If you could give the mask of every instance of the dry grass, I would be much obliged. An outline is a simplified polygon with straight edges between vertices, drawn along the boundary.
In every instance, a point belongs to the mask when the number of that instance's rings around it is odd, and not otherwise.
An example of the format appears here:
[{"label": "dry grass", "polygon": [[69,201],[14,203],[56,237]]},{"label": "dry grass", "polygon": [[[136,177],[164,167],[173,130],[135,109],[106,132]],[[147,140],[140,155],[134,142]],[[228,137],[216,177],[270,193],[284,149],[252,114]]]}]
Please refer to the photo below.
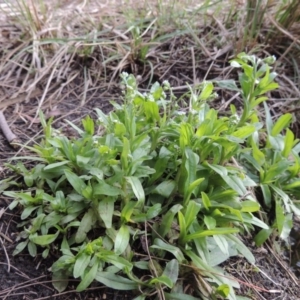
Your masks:
[{"label": "dry grass", "polygon": [[[256,53],[260,56],[275,55],[278,59],[276,66],[280,88],[277,92],[270,95],[269,105],[274,117],[288,111],[294,113],[296,120],[299,115],[300,91],[300,4],[298,0],[290,1],[291,6],[283,7],[280,1],[239,0],[223,1],[171,0],[167,1],[159,0],[66,1],[42,0],[9,0],[0,2],[0,58],[0,109],[4,111],[10,125],[17,121],[21,123],[16,129],[22,135],[23,143],[36,139],[36,132],[27,135],[27,131],[38,122],[38,112],[41,108],[48,117],[55,116],[57,120],[65,118],[70,114],[78,111],[78,118],[95,106],[104,106],[112,99],[118,100],[120,94],[119,81],[119,72],[126,71],[139,75],[141,90],[146,89],[155,81],[168,80],[174,88],[174,92],[182,96],[187,90],[186,82],[193,86],[206,79],[211,80],[236,78],[237,75],[228,64],[229,59],[241,51]],[[239,95],[228,91],[218,90],[219,94],[216,104],[221,110],[229,106],[231,102],[239,103]],[[4,152],[0,145],[0,154],[3,153],[2,162],[13,154]],[[298,124],[294,123],[294,130],[299,138]]]},{"label": "dry grass", "polygon": [[[168,79],[178,92],[183,92],[187,83],[194,85],[203,79],[228,78],[236,76],[228,66],[228,60],[241,51],[260,53],[261,57],[270,54],[279,58],[276,66],[281,87],[279,93],[270,96],[275,99],[274,114],[282,114],[284,103],[289,103],[289,109],[297,111],[300,81],[299,68],[299,29],[300,2],[292,0],[290,6],[283,7],[280,1],[263,1],[259,0],[237,1],[213,1],[177,0],[162,1],[158,0],[84,1],[14,0],[0,3],[1,34],[0,63],[0,109],[4,110],[14,103],[14,115],[29,120],[29,127],[35,122],[40,109],[51,115],[59,114],[65,115],[66,111],[58,112],[58,107],[62,107],[69,98],[80,107],[96,98],[104,97],[111,94],[118,85],[120,71],[128,71],[140,76],[142,87],[147,88],[155,80],[161,81]],[[227,106],[235,95],[223,91],[219,102]]]}]

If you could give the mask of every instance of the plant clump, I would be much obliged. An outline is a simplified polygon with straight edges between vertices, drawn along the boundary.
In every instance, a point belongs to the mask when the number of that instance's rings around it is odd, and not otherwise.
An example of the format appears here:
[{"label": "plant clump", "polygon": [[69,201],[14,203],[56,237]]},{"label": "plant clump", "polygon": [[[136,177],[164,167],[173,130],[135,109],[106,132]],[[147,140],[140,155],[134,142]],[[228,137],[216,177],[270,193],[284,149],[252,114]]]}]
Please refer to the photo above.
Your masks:
[{"label": "plant clump", "polygon": [[[275,234],[286,240],[291,229],[293,214],[300,215],[299,207],[295,199],[299,198],[300,143],[288,128],[293,119],[291,114],[284,114],[274,123],[265,101],[269,98],[265,95],[279,86],[275,81],[276,74],[270,70],[274,57],[259,59],[255,56],[242,53],[230,63],[241,70],[238,84],[231,80],[215,82],[219,87],[239,91],[243,99],[242,113],[232,104],[229,116],[220,116],[217,110],[210,107],[209,101],[215,98],[213,82],[204,82],[195,90],[191,89],[187,106],[180,106],[168,82],[154,84],[148,93],[140,93],[134,76],[123,72],[124,100],[122,104],[112,103],[115,109],[107,115],[97,108],[98,120],[96,124],[89,116],[82,120],[82,129],[71,123],[81,137],[70,139],[52,128],[50,120],[47,124],[40,113],[45,135],[41,143],[29,148],[36,153],[38,164],[29,170],[20,161],[16,166],[10,165],[24,180],[24,191],[5,191],[6,195],[14,198],[10,208],[22,205],[20,241],[13,254],[17,254],[26,249],[34,257],[42,247],[42,257],[47,258],[53,249],[59,249],[60,257],[52,266],[53,284],[58,291],[63,291],[67,286],[69,277],[81,279],[76,291],[84,291],[94,280],[117,290],[134,290],[138,292],[136,299],[145,299],[151,296],[161,299],[239,299],[234,290],[239,288],[239,284],[218,266],[232,256],[243,255],[250,263],[255,264],[254,256],[243,242],[241,237],[259,227],[255,240],[258,246]],[[264,102],[266,121],[260,119],[257,107]],[[267,219],[265,212],[275,211],[273,219]],[[256,191],[261,191],[261,197],[257,200]]]}]

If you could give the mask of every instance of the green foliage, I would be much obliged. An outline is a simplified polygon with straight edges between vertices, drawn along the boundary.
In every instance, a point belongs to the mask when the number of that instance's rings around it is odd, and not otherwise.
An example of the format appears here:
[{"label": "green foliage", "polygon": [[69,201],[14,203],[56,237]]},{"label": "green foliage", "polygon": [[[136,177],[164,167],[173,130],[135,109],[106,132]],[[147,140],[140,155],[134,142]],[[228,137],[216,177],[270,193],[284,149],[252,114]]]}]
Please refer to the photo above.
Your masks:
[{"label": "green foliage", "polygon": [[[233,255],[242,254],[249,262],[254,263],[254,258],[251,252],[242,242],[238,235],[258,227],[262,230],[256,237],[256,242],[261,245],[275,230],[283,240],[288,236],[292,223],[292,213],[300,214],[299,209],[293,201],[299,194],[299,142],[288,128],[292,117],[286,113],[273,124],[267,104],[265,125],[258,117],[256,107],[268,98],[264,95],[278,86],[274,81],[275,73],[270,72],[273,58],[261,59],[241,53],[231,64],[244,70],[239,77],[240,88],[232,81],[217,82],[221,86],[240,91],[244,102],[243,112],[240,117],[235,107],[231,106],[232,116],[219,116],[217,111],[208,105],[208,101],[214,98],[212,82],[203,82],[200,91],[191,91],[187,110],[180,108],[167,82],[153,85],[149,93],[139,93],[134,76],[123,73],[124,101],[122,105],[114,103],[114,110],[107,115],[97,108],[98,124],[88,117],[82,121],[83,129],[71,124],[78,132],[80,138],[70,139],[56,132],[40,115],[46,136],[41,144],[30,148],[38,155],[40,163],[28,171],[22,163],[11,167],[24,177],[24,192],[4,192],[15,199],[9,207],[23,206],[20,241],[15,251],[15,255],[27,248],[32,257],[37,254],[37,249],[44,248],[43,257],[47,257],[52,247],[59,248],[61,255],[51,268],[55,287],[59,291],[64,291],[70,277],[79,278],[78,292],[84,290],[95,280],[118,290],[139,290],[141,294],[137,299],[143,299],[154,292],[168,299],[196,299],[216,298],[236,299],[234,289],[239,287],[237,282],[227,277],[216,267]],[[260,220],[255,213],[261,211],[261,204],[265,210],[276,210],[275,220],[270,229],[267,220]],[[101,136],[95,134],[97,124],[105,130]],[[255,193],[260,188],[263,197],[257,201]],[[185,280],[189,280],[190,290],[185,290]],[[140,251],[143,255],[134,255]]]}]

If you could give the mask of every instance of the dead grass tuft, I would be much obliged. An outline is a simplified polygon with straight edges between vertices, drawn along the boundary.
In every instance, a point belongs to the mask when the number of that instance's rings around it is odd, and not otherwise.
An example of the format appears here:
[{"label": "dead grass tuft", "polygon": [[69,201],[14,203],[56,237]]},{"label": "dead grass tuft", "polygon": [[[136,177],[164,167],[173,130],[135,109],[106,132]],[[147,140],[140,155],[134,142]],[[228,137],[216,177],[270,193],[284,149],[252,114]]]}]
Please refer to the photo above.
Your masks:
[{"label": "dead grass tuft", "polygon": [[[48,115],[60,114],[61,118],[80,107],[89,103],[95,103],[99,106],[108,104],[98,100],[107,97],[118,97],[119,75],[123,70],[140,76],[141,88],[147,88],[155,81],[169,80],[177,93],[182,94],[186,91],[186,82],[193,86],[206,79],[217,79],[236,78],[228,64],[228,60],[241,51],[252,52],[260,52],[261,56],[274,55],[279,58],[276,66],[281,88],[275,95],[271,96],[275,116],[283,112],[285,104],[298,105],[300,80],[299,71],[299,9],[300,3],[294,0],[283,12],[281,2],[253,0],[245,1],[202,1],[188,0],[174,1],[135,0],[113,1],[82,1],[14,0],[0,5],[0,19],[3,20],[0,54],[0,109],[5,109],[14,103],[14,121],[17,117],[28,123],[29,128],[36,122],[40,108]],[[216,106],[226,107],[233,101],[239,101],[239,96],[222,90]],[[72,109],[65,103],[69,103],[72,98]],[[293,12],[292,17],[288,17],[288,12]]]}]

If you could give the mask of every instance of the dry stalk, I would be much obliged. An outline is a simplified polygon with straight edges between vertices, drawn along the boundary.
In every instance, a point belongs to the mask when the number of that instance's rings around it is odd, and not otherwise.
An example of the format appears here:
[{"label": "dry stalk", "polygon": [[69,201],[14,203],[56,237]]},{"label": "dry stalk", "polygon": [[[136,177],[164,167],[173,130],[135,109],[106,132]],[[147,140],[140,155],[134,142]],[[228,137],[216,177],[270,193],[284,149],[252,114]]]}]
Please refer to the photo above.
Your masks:
[{"label": "dry stalk", "polygon": [[15,147],[13,144],[15,141],[16,143],[17,137],[12,131],[7,123],[6,119],[2,111],[0,111],[0,127],[3,133],[3,134],[9,143],[14,147]]}]

